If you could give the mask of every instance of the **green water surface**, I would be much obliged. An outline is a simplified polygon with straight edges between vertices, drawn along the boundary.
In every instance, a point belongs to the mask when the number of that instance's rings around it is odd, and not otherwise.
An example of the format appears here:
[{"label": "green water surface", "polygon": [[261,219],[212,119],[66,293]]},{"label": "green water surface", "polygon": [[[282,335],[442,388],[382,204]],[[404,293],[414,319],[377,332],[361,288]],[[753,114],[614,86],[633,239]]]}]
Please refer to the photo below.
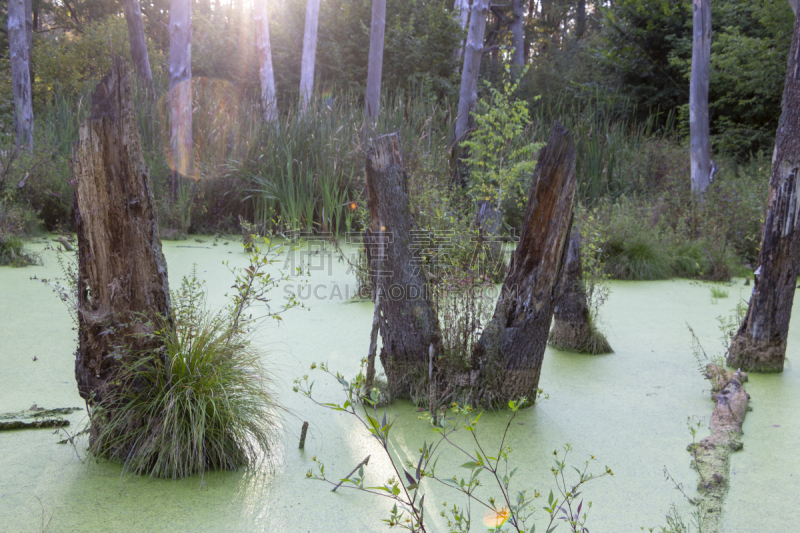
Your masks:
[{"label": "green water surface", "polygon": [[[40,531],[43,518],[49,532],[334,532],[381,531],[390,503],[375,497],[348,491],[330,492],[329,485],[305,479],[313,456],[323,461],[333,477],[343,476],[369,454],[370,483],[380,484],[393,472],[372,438],[348,416],[320,409],[291,390],[293,378],[309,373],[310,363],[324,361],[346,375],[354,376],[368,347],[373,304],[347,302],[337,296],[355,292],[354,277],[328,252],[308,255],[304,246],[295,255],[311,261],[311,286],[319,297],[305,300],[309,310],[293,309],[280,324],[271,320],[260,325],[256,339],[273,374],[280,402],[287,408],[281,437],[270,459],[255,472],[213,473],[176,482],[141,478],[122,479],[119,464],[79,460],[72,446],[55,444],[63,437],[48,430],[0,432],[0,532]],[[593,502],[588,528],[594,532],[632,532],[661,524],[673,501],[686,517],[692,508],[664,478],[665,467],[692,497],[697,476],[689,467],[687,416],[710,417],[713,405],[691,349],[689,322],[710,354],[719,350],[717,315],[727,315],[739,298],[747,298],[750,289],[739,281],[727,288],[731,296],[713,304],[708,284],[686,281],[615,282],[604,310],[607,334],[615,353],[607,356],[583,356],[547,349],[540,385],[551,398],[519,415],[509,433],[520,488],[536,488],[547,495],[551,487],[552,452],[570,442],[576,467],[590,454],[598,457],[597,472],[607,464],[616,474],[586,485],[584,497]],[[726,532],[789,532],[800,519],[800,392],[797,315],[788,345],[789,362],[783,375],[752,376],[747,388],[754,406],[745,423],[744,450],[733,455],[731,485],[722,522]],[[53,251],[43,251],[44,265],[20,269],[0,267],[0,412],[20,411],[34,404],[47,408],[82,406],[73,375],[76,336],[65,307],[47,287],[28,278],[60,275]],[[236,241],[226,245],[207,239],[164,243],[172,288],[198,263],[198,275],[206,282],[211,306],[222,306],[233,279],[223,262],[243,266],[247,258]],[[402,459],[416,457],[421,443],[435,436],[410,403],[398,402],[386,412],[394,421],[392,449]],[[433,509],[443,502],[463,504],[457,495],[440,486],[430,486],[426,500],[435,531],[445,531],[443,519]],[[478,429],[485,442],[496,442],[509,413],[485,413]],[[338,385],[316,372],[315,395],[324,401],[341,401]],[[439,472],[454,471],[465,459],[448,452],[440,461]],[[296,449],[300,427],[305,419],[311,424],[305,451]],[[86,422],[84,410],[68,416],[71,432]],[[85,459],[85,441],[80,441],[76,451]]]}]

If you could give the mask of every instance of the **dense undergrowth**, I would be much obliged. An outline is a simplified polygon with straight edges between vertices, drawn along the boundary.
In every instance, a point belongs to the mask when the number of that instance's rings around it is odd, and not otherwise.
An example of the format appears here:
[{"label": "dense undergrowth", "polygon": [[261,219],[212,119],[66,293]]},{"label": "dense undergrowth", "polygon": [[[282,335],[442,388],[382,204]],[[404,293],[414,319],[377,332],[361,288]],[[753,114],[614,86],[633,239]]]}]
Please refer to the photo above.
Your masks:
[{"label": "dense undergrowth", "polygon": [[[286,112],[275,125],[262,123],[257,102],[224,80],[193,79],[194,101],[195,176],[176,177],[169,164],[166,97],[153,100],[136,90],[139,130],[154,186],[160,225],[170,237],[195,233],[238,232],[241,219],[275,231],[298,230],[337,234],[361,230],[365,211],[363,172],[364,150],[361,101],[356,93],[317,98],[308,113]],[[517,146],[544,141],[554,117],[571,129],[576,141],[581,223],[600,236],[598,251],[613,279],[662,279],[673,276],[722,280],[738,273],[757,258],[770,164],[766,156],[758,153],[746,163],[722,158],[705,204],[694,203],[690,191],[688,151],[671,128],[656,127],[656,119],[635,123],[606,108],[576,109],[563,104],[538,107],[513,142]],[[0,199],[2,203],[3,234],[23,237],[38,230],[72,230],[72,189],[69,161],[80,121],[87,114],[89,95],[73,100],[58,95],[38,114],[36,150],[31,154],[7,145],[0,152]],[[400,132],[405,161],[412,177],[412,201],[421,206],[414,212],[422,228],[448,232],[461,225],[468,234],[478,195],[453,185],[455,162],[450,149],[454,110],[447,101],[438,102],[419,94],[397,94],[384,98],[378,132]],[[519,228],[524,206],[519,191],[526,191],[531,176],[526,171],[513,191],[504,192],[504,235],[511,237]]]}]

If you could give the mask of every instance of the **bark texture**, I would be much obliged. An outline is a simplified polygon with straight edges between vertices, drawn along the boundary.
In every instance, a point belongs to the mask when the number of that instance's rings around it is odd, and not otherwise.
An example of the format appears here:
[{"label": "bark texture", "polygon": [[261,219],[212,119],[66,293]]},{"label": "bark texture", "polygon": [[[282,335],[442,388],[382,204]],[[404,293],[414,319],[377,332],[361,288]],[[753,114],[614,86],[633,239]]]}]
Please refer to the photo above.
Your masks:
[{"label": "bark texture", "polygon": [[191,71],[191,45],[192,35],[191,12],[191,0],[171,0],[169,25],[170,41],[169,59],[170,115],[171,128],[170,132],[172,169],[182,176],[193,176],[192,106]]},{"label": "bark texture", "polygon": [[265,122],[273,122],[278,118],[278,114],[272,57],[268,15],[267,11],[266,0],[255,0],[255,13],[256,39],[259,61],[259,74],[261,86],[261,100]]},{"label": "bark texture", "polygon": [[586,29],[586,0],[578,0],[577,3],[576,10],[575,23],[576,27],[575,32],[578,39],[582,38],[584,36]]},{"label": "bark texture", "polygon": [[26,20],[26,0],[8,0],[8,31],[12,85],[12,90],[14,101],[14,119],[16,140],[17,146],[24,147],[32,151],[33,147],[33,128],[32,95],[30,72],[30,60]]},{"label": "bark texture", "polygon": [[300,94],[301,102],[301,112],[305,111],[313,93],[316,48],[318,24],[320,4],[320,0],[307,0],[304,31],[303,50],[301,68]]},{"label": "bark texture", "polygon": [[798,175],[800,171],[800,18],[796,18],[783,97],[783,108],[777,132],[760,254],[753,291],[743,323],[732,341],[727,360],[729,366],[760,372],[779,372],[783,370],[790,319],[800,266],[800,191],[798,187]]},{"label": "bark texture", "polygon": [[573,202],[576,186],[574,141],[565,127],[555,122],[547,144],[540,152],[530,192],[520,240],[513,255],[494,314],[476,347],[473,366],[479,370],[478,401],[484,404],[505,404],[510,400],[525,397],[532,400],[536,397],[541,367],[558,290],[558,284],[567,249],[573,214]]},{"label": "bark texture", "polygon": [[704,518],[703,530],[713,532],[720,531],[720,521],[723,501],[729,487],[730,465],[730,454],[742,449],[742,425],[747,412],[750,397],[742,386],[747,380],[747,374],[741,371],[735,372],[728,371],[718,365],[708,364],[706,368],[706,376],[718,392],[712,395],[715,403],[710,425],[711,435],[696,443],[689,445],[688,450],[693,456],[693,465],[700,477],[698,485],[699,499],[696,503],[699,511]]},{"label": "bark texture", "polygon": [[553,328],[548,342],[555,347],[562,350],[583,353],[599,354],[612,352],[611,348],[604,336],[598,331],[592,327],[583,276],[582,262],[580,252],[580,233],[577,225],[574,224],[568,247],[566,262],[562,272],[560,292],[555,307]]},{"label": "bark texture", "polygon": [[439,328],[437,316],[428,296],[427,281],[411,242],[412,218],[409,207],[408,178],[402,159],[398,134],[390,134],[371,139],[366,154],[366,187],[370,219],[365,238],[371,275],[380,301],[379,327],[383,345],[380,355],[380,359],[387,377],[391,394],[396,397],[413,396],[421,378],[427,375],[430,345],[439,346]]},{"label": "bark texture", "polygon": [[691,186],[693,194],[698,198],[702,199],[710,183],[712,167],[709,128],[708,98],[710,73],[711,31],[711,9],[710,0],[693,0],[693,42],[690,87],[690,140],[691,162]]},{"label": "bark texture", "polygon": [[459,97],[458,112],[455,128],[455,142],[460,142],[465,138],[470,128],[471,120],[471,114],[477,101],[478,79],[483,51],[487,14],[489,7],[489,0],[473,0],[470,18],[469,29],[464,54],[464,60]]},{"label": "bark texture", "polygon": [[150,93],[151,97],[155,97],[152,75],[143,26],[142,15],[139,0],[123,0],[126,23],[127,23],[132,60],[138,77]]},{"label": "bark texture", "polygon": [[131,99],[130,73],[123,59],[116,57],[110,73],[100,81],[92,96],[92,115],[80,125],[79,140],[73,147],[79,273],[78,280],[78,301],[79,339],[75,368],[77,384],[82,398],[94,403],[100,401],[112,385],[117,358],[132,351],[155,348],[153,341],[136,334],[148,332],[147,320],[163,324],[171,314],[166,262],[161,251],[149,172],[143,156]]}]

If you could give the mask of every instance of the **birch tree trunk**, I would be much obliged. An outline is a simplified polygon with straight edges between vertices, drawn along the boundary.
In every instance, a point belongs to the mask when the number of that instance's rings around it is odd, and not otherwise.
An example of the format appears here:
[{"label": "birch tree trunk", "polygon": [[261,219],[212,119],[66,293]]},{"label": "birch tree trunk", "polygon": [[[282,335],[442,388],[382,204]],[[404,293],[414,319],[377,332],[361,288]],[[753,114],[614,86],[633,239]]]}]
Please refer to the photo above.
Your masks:
[{"label": "birch tree trunk", "polygon": [[15,110],[14,114],[16,142],[17,146],[24,147],[31,151],[33,150],[33,129],[32,92],[30,76],[26,20],[26,0],[8,0],[8,32],[12,81],[12,88]]},{"label": "birch tree trunk", "polygon": [[777,132],[761,246],[753,291],[744,320],[731,344],[727,360],[728,366],[759,372],[779,372],[783,370],[790,319],[800,266],[800,189],[798,182],[800,171],[800,18],[796,18],[790,52],[782,104],[783,109]]},{"label": "birch tree trunk", "polygon": [[315,61],[320,0],[307,0],[305,20],[303,48],[301,71],[300,90],[301,114],[305,111],[313,93]]},{"label": "birch tree trunk", "polygon": [[151,97],[155,97],[151,68],[149,62],[149,58],[143,26],[142,15],[139,0],[123,0],[125,16],[128,29],[131,55],[137,75],[140,80],[149,92]]},{"label": "birch tree trunk", "polygon": [[470,128],[471,120],[471,113],[477,101],[477,88],[484,43],[484,39],[489,0],[473,0],[470,17],[469,30],[465,49],[457,116],[455,128],[455,143],[464,140]]},{"label": "birch tree trunk", "polygon": [[[458,17],[458,21],[462,32],[466,29],[469,18],[470,6],[470,0],[455,0],[454,7],[454,12]],[[462,60],[464,48],[464,41],[463,39],[459,42],[459,46],[455,53],[456,60],[460,62]]]},{"label": "birch tree trunk", "polygon": [[255,17],[257,46],[260,66],[259,72],[261,87],[261,99],[265,122],[274,122],[278,117],[276,94],[271,49],[268,14],[267,9],[266,0],[255,0]]},{"label": "birch tree trunk", "polygon": [[381,88],[382,66],[384,41],[385,25],[386,0],[372,0],[372,15],[370,37],[370,41],[366,95],[365,126],[365,139],[377,122],[379,112]]},{"label": "birch tree trunk", "polygon": [[370,271],[376,291],[376,301],[380,301],[379,329],[383,343],[380,356],[392,396],[407,397],[412,395],[421,378],[428,375],[428,354],[431,345],[439,346],[439,328],[437,316],[429,297],[427,284],[422,267],[412,250],[411,235],[413,224],[409,205],[408,178],[400,151],[400,141],[397,133],[381,136],[370,140],[366,158],[366,188],[370,218],[365,240]]},{"label": "birch tree trunk", "polygon": [[[103,78],[93,93],[91,118],[84,120],[79,129],[79,141],[73,145],[73,172],[75,181],[76,219],[78,242],[78,295],[79,345],[76,354],[75,374],[80,395],[93,404],[100,402],[115,385],[113,377],[118,358],[156,347],[151,339],[143,335],[152,330],[152,323],[161,324],[170,317],[170,302],[166,262],[162,254],[154,205],[153,189],[143,155],[131,98],[130,75],[124,60],[118,56],[113,62],[111,73]],[[99,417],[92,417],[91,440],[95,439],[104,421]]]},{"label": "birch tree trunk", "polygon": [[170,93],[169,97],[171,129],[170,133],[172,164],[172,169],[183,176],[193,176],[192,147],[193,143],[192,132],[191,49],[192,30],[191,17],[191,0],[170,0],[170,10],[169,31],[170,35],[169,80]]},{"label": "birch tree trunk", "polygon": [[693,44],[690,89],[690,137],[691,165],[691,189],[696,198],[702,200],[711,180],[711,152],[709,136],[709,116],[708,99],[710,72],[711,30],[711,9],[710,0],[693,0]]},{"label": "birch tree trunk", "polygon": [[573,215],[573,202],[576,186],[574,141],[565,127],[555,122],[547,144],[540,152],[531,187],[520,240],[510,262],[509,267],[493,317],[481,336],[473,356],[473,369],[479,370],[475,400],[485,405],[505,405],[509,401],[525,397],[532,400],[536,397],[541,368],[558,291],[558,284],[567,250]]},{"label": "birch tree trunk", "polygon": [[518,76],[525,64],[525,49],[524,28],[523,24],[524,20],[524,12],[526,0],[512,0],[512,14],[513,18],[510,24],[510,28],[512,36],[512,45],[514,49],[512,55],[511,61],[512,67],[516,69]]}]

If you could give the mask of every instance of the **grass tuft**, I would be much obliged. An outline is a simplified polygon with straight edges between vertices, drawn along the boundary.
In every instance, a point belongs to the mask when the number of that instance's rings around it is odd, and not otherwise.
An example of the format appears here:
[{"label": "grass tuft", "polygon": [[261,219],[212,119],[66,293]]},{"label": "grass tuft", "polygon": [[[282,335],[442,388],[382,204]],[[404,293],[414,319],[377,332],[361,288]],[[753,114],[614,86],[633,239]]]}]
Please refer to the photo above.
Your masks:
[{"label": "grass tuft", "polygon": [[[113,387],[93,415],[101,429],[92,442],[92,453],[123,463],[125,472],[154,477],[178,479],[208,470],[233,470],[254,465],[269,451],[275,434],[277,406],[272,395],[269,378],[260,360],[260,355],[231,325],[227,319],[202,310],[176,309],[177,326],[167,326],[155,333],[155,339],[164,345],[158,353],[129,354],[123,358]],[[197,304],[197,296],[184,300],[185,304]]]}]

